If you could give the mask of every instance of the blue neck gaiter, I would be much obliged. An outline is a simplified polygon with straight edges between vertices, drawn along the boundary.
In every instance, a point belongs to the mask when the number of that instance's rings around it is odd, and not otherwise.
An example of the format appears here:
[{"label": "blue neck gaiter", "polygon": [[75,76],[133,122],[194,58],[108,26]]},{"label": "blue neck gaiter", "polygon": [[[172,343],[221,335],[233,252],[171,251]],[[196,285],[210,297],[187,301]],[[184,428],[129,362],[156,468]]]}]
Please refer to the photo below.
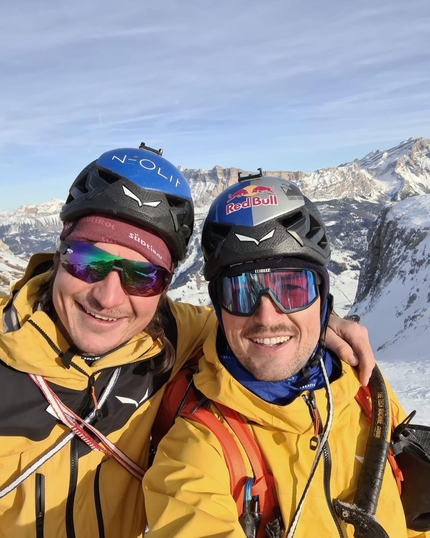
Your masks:
[{"label": "blue neck gaiter", "polygon": [[[219,359],[233,377],[249,390],[265,401],[278,405],[286,405],[290,403],[298,396],[305,391],[312,391],[325,387],[325,382],[319,361],[315,366],[311,366],[312,360],[311,358],[303,370],[291,377],[284,380],[276,381],[264,381],[256,379],[249,371],[245,369],[232,352],[227,344],[225,351],[219,354]],[[322,358],[329,378],[331,381],[334,373],[337,369],[338,358],[326,350]],[[339,377],[335,373],[335,378]]]}]

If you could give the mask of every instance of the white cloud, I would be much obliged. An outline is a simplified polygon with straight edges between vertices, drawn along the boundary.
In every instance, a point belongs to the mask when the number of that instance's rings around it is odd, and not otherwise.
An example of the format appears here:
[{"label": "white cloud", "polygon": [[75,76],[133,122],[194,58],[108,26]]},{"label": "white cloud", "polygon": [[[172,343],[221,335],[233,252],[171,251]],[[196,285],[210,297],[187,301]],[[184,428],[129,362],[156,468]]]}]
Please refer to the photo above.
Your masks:
[{"label": "white cloud", "polygon": [[364,147],[371,149],[375,141],[385,147],[411,136],[429,136],[428,33],[430,6],[426,0],[372,2],[368,0],[352,5],[339,0],[315,1],[254,0],[186,1],[160,0],[156,2],[81,0],[69,5],[42,0],[36,3],[18,0],[3,9],[0,25],[2,84],[0,88],[0,173],[25,189],[2,200],[3,207],[17,207],[24,195],[31,204],[27,180],[30,169],[32,184],[37,180],[39,196],[63,198],[72,179],[86,163],[112,147],[140,144],[140,140],[165,149],[165,157],[182,166],[211,168],[216,164],[249,168],[310,170],[362,157]]}]

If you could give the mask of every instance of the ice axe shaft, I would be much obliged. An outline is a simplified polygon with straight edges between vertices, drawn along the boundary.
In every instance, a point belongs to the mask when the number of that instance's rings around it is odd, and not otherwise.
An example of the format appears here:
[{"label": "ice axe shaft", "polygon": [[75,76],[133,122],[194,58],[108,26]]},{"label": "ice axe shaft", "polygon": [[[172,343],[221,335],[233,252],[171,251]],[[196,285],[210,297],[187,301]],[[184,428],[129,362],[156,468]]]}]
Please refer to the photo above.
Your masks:
[{"label": "ice axe shaft", "polygon": [[341,519],[354,526],[354,538],[390,538],[375,518],[375,515],[388,456],[389,446],[390,421],[389,402],[387,391],[383,378],[378,366],[375,366],[369,381],[369,387],[372,403],[372,417],[370,431],[362,467],[353,504],[345,503],[337,499],[334,502],[336,512]]}]

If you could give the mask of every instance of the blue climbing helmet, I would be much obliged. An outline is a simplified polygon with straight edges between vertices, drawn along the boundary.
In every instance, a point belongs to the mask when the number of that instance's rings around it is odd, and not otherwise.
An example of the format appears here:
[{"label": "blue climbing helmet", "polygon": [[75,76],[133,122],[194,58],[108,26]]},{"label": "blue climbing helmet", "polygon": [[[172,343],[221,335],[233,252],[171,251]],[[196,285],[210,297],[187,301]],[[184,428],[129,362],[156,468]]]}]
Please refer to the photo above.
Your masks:
[{"label": "blue climbing helmet", "polygon": [[123,219],[156,233],[164,240],[176,261],[184,260],[188,243],[192,234],[194,221],[194,209],[190,186],[181,172],[171,163],[162,157],[162,150],[155,150],[142,143],[139,148],[120,148],[105,152],[97,159],[84,168],[70,187],[69,195],[60,213],[60,219],[64,222],[74,221],[84,216],[92,214],[104,214]]},{"label": "blue climbing helmet", "polygon": [[264,176],[260,168],[260,173],[243,177],[239,174],[239,181],[225,190],[213,201],[203,226],[201,245],[204,257],[204,278],[209,281],[216,278],[224,268],[247,262],[289,257],[298,258],[326,267],[330,259],[330,248],[324,223],[316,206],[302,194],[295,183],[276,177]]}]

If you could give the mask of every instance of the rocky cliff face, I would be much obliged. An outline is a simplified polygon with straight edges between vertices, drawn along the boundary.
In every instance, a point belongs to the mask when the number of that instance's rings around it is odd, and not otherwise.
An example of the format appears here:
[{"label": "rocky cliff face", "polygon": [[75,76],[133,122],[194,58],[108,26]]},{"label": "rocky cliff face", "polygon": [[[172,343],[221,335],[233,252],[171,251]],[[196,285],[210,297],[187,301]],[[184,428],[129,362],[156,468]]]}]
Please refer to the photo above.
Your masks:
[{"label": "rocky cliff face", "polygon": [[395,351],[397,355],[401,349],[406,358],[412,351],[416,357],[429,358],[428,339],[420,339],[427,332],[430,318],[430,195],[422,195],[409,198],[384,209],[376,221],[369,229],[369,249],[360,274],[355,305],[353,311],[361,315],[365,324],[369,327],[376,326],[379,330],[371,331],[373,343],[381,358],[388,357]]}]

